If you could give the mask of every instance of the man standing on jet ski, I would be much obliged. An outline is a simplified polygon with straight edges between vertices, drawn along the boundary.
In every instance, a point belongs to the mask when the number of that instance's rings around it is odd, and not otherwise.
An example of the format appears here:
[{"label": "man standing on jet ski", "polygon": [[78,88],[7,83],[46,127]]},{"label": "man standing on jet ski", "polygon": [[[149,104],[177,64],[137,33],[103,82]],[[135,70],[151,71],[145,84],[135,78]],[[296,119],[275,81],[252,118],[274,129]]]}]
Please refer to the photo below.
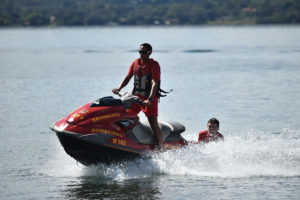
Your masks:
[{"label": "man standing on jet ski", "polygon": [[139,50],[140,58],[134,60],[130,67],[129,71],[125,78],[122,82],[118,88],[112,89],[113,93],[118,93],[121,89],[127,85],[134,75],[134,86],[132,94],[139,96],[143,101],[143,107],[135,104],[131,107],[132,112],[138,113],[142,110],[145,114],[148,120],[158,144],[160,150],[163,146],[163,140],[161,131],[158,124],[158,104],[160,84],[160,67],[157,61],[151,58],[149,58],[152,52],[152,47],[149,43],[145,43],[140,46]]}]

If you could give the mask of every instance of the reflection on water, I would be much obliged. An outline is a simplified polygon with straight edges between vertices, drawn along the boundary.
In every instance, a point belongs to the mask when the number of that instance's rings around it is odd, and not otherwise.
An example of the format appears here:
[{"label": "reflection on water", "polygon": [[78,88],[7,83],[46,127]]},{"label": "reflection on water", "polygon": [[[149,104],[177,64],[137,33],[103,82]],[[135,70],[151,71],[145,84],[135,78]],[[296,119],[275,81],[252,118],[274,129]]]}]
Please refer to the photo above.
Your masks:
[{"label": "reflection on water", "polygon": [[154,177],[134,179],[119,181],[107,179],[103,179],[98,177],[82,177],[78,182],[74,182],[66,186],[68,187],[63,191],[63,195],[65,199],[106,199],[104,198],[113,199],[158,199],[158,195],[160,195],[160,192],[158,186],[154,184],[157,183],[156,178]]}]

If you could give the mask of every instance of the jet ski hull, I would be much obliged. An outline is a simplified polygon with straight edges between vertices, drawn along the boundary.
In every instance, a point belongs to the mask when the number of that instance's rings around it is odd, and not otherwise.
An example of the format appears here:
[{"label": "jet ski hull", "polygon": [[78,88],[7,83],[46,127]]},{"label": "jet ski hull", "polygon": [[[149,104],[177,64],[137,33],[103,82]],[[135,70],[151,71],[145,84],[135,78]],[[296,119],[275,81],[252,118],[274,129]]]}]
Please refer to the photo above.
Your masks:
[{"label": "jet ski hull", "polygon": [[87,166],[100,163],[104,163],[108,164],[117,163],[126,160],[132,160],[137,158],[141,156],[142,152],[137,150],[126,149],[122,149],[116,146],[109,144],[97,144],[84,139],[80,135],[70,133],[62,132],[56,132],[57,136],[66,153],[82,164]]}]

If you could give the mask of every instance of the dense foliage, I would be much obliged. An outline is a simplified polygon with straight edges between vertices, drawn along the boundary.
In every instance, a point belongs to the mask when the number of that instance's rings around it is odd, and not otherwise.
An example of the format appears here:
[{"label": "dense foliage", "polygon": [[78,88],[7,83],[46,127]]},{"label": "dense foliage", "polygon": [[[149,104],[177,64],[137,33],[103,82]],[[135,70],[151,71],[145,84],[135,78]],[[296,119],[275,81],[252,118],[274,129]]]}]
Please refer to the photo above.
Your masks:
[{"label": "dense foliage", "polygon": [[300,23],[300,0],[0,0],[0,26],[12,26],[29,25],[33,26],[46,25],[105,25],[109,24],[128,25],[149,25],[153,24],[157,25],[164,24],[189,24],[193,25],[200,24],[244,24],[259,23]]}]

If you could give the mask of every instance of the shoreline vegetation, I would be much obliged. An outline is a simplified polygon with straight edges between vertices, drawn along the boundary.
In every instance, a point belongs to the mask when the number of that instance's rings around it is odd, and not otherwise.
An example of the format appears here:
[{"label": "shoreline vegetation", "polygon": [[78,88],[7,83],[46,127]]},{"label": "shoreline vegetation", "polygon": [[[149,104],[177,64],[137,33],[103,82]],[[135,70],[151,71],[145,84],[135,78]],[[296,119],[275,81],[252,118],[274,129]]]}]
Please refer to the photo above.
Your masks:
[{"label": "shoreline vegetation", "polygon": [[162,26],[169,25],[237,25],[268,24],[300,24],[300,0],[49,0],[0,0],[0,27],[37,26],[87,26],[150,25]]}]

